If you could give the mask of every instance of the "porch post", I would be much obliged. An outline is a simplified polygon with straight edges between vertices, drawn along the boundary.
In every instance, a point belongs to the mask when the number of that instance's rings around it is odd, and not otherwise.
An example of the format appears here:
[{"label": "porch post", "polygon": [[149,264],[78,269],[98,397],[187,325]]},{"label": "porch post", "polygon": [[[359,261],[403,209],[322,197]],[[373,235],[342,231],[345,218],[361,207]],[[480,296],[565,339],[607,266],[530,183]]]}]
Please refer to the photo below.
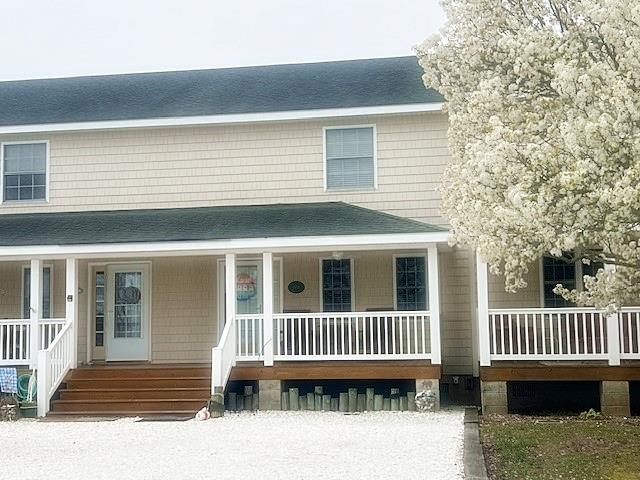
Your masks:
[{"label": "porch post", "polygon": [[490,341],[489,318],[488,283],[488,272],[487,263],[482,260],[478,253],[476,253],[476,272],[477,294],[477,312],[478,334],[480,366],[491,366],[490,353]]},{"label": "porch post", "polygon": [[234,253],[229,253],[225,255],[225,323],[235,320],[236,310],[236,257]]},{"label": "porch post", "polygon": [[74,342],[72,348],[72,363],[71,368],[77,368],[78,362],[77,352],[78,336],[78,303],[77,299],[78,291],[78,269],[77,260],[74,258],[66,258],[66,322],[72,324]]},{"label": "porch post", "polygon": [[40,349],[40,333],[39,324],[42,317],[42,260],[38,259],[32,259],[30,265],[30,368],[37,368],[37,356]]},{"label": "porch post", "polygon": [[431,364],[441,364],[441,345],[440,322],[439,289],[438,253],[436,244],[433,244],[428,246],[428,283],[429,301],[430,323],[431,347]]},{"label": "porch post", "polygon": [[273,327],[273,256],[271,252],[264,252],[262,265],[263,267],[263,344],[264,366],[273,366],[274,362]]},{"label": "porch post", "polygon": [[[619,366],[621,362],[620,334],[619,321],[619,314],[617,313],[611,314],[606,316],[607,345],[608,357],[609,355],[608,362],[610,366]],[[605,264],[604,267],[605,271],[611,271],[615,270],[615,265]]]}]

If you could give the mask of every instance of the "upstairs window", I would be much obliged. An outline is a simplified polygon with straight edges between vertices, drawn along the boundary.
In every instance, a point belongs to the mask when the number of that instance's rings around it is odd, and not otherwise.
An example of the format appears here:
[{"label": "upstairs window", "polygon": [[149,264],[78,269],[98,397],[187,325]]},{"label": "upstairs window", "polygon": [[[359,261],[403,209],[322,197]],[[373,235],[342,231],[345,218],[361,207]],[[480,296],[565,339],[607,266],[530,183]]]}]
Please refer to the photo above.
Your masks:
[{"label": "upstairs window", "polygon": [[325,129],[325,165],[326,173],[325,186],[327,190],[352,189],[372,189],[376,187],[375,130],[373,126],[366,127],[330,128]]},{"label": "upstairs window", "polygon": [[47,145],[44,141],[36,143],[8,143],[3,145],[2,152],[3,182],[3,201],[19,201],[46,200],[46,183]]}]

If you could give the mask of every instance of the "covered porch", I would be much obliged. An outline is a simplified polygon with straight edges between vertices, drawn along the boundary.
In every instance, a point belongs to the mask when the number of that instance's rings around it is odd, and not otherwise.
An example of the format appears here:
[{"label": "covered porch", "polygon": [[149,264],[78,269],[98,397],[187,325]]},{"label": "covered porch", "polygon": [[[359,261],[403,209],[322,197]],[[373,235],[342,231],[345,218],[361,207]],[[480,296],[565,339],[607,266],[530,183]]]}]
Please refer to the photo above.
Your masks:
[{"label": "covered porch", "polygon": [[[289,361],[305,367],[310,362],[332,361],[346,370],[345,363],[370,362],[375,369],[383,362],[421,362],[438,370],[441,362],[438,268],[438,243],[446,242],[446,232],[436,227],[343,204],[308,204],[292,206],[248,207],[250,220],[246,210],[230,212],[238,207],[156,211],[94,212],[86,217],[101,217],[98,226],[81,214],[40,214],[44,226],[29,238],[5,240],[0,249],[0,274],[5,292],[0,323],[0,364],[36,368],[38,381],[39,415],[48,413],[52,399],[70,371],[83,364],[130,362],[161,364],[211,364],[211,392],[224,390],[234,366],[275,368]],[[109,243],[88,243],[108,231]],[[33,216],[10,215],[11,221],[33,221]]]},{"label": "covered porch", "polygon": [[530,267],[526,288],[514,294],[505,292],[502,278],[489,274],[486,263],[478,256],[476,262],[477,288],[477,319],[482,408],[485,413],[519,413],[518,408],[529,408],[533,405],[550,409],[559,404],[565,409],[576,408],[584,398],[575,391],[590,392],[587,401],[603,414],[629,416],[633,386],[640,378],[640,307],[630,306],[610,314],[593,308],[576,307],[555,294],[552,289],[559,283],[577,289],[582,288],[582,277],[587,266],[580,264],[566,264],[553,258],[543,258]]}]

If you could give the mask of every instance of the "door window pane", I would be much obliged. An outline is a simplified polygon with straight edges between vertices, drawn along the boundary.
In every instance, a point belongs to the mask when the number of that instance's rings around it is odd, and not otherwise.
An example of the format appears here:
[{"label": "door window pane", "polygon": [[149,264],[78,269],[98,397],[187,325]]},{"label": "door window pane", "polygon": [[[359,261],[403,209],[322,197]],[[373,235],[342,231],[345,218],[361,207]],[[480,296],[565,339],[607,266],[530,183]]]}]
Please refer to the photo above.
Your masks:
[{"label": "door window pane", "polygon": [[258,265],[236,265],[236,310],[237,314],[257,314],[262,312],[262,295],[260,289],[260,283],[259,278]]},{"label": "door window pane", "polygon": [[352,295],[351,288],[351,263],[349,259],[335,260],[332,259],[322,260],[322,291],[323,311],[328,312],[343,312],[351,310],[351,299]]},{"label": "door window pane", "polygon": [[95,274],[95,346],[100,347],[104,345],[104,332],[105,298],[104,294],[105,288],[105,275],[104,271],[97,271]]},{"label": "door window pane", "polygon": [[143,335],[141,331],[142,325],[142,272],[115,272],[114,305],[114,336],[117,338],[139,338]]},{"label": "door window pane", "polygon": [[396,260],[396,294],[397,310],[404,311],[427,310],[427,286],[425,257],[398,257]]}]

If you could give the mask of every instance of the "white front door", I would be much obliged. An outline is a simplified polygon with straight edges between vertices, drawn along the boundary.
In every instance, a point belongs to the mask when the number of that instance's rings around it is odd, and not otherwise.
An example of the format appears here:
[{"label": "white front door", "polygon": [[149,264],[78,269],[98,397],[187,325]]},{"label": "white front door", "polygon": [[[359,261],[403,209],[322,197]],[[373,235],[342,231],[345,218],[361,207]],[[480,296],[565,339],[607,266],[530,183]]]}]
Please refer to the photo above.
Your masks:
[{"label": "white front door", "polygon": [[106,361],[126,361],[149,360],[149,310],[150,300],[149,277],[149,266],[145,264],[130,264],[128,265],[112,265],[107,268],[106,301],[107,312],[106,319]]}]

